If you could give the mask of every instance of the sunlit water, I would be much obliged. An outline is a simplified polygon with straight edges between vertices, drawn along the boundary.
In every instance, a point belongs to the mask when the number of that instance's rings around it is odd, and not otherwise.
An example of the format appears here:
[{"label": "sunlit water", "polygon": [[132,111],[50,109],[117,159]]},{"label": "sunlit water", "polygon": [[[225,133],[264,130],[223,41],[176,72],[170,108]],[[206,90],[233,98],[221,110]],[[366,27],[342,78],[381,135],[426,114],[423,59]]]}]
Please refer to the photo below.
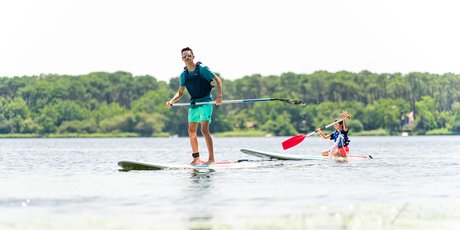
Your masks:
[{"label": "sunlit water", "polygon": [[[458,229],[460,225],[460,136],[436,137],[352,137],[351,150],[354,154],[371,154],[375,159],[363,160],[351,160],[347,163],[310,161],[282,162],[270,167],[251,169],[224,169],[209,173],[195,173],[189,170],[137,171],[121,172],[116,163],[121,160],[133,160],[149,162],[186,163],[191,160],[188,138],[64,139],[0,139],[0,229],[319,229]],[[280,143],[288,137],[270,138],[214,138],[217,159],[221,161],[236,161],[240,159],[258,160],[239,152],[240,147],[276,152],[283,152]],[[313,136],[287,152],[318,155],[332,143]],[[204,140],[199,139],[202,155],[207,156]]]}]

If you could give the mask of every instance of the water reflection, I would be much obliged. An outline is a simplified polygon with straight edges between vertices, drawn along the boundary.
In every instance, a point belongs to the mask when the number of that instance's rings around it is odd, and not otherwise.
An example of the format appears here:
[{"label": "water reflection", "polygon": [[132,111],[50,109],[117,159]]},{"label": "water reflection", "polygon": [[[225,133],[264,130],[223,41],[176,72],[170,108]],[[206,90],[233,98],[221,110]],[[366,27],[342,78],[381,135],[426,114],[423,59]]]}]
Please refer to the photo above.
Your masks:
[{"label": "water reflection", "polygon": [[212,230],[212,217],[208,216],[210,217],[191,217],[189,220],[189,230]]},{"label": "water reflection", "polygon": [[210,202],[209,196],[212,196],[212,192],[215,173],[212,169],[207,171],[196,171],[191,174],[189,187],[188,191],[192,199],[191,200],[193,208],[189,212],[189,230],[212,230],[213,212],[212,205]]},{"label": "water reflection", "polygon": [[215,171],[213,170],[208,170],[204,171],[200,170],[195,170],[191,175],[191,182],[193,182],[189,185],[195,189],[197,188],[197,187],[201,189],[207,189],[212,187],[213,177],[215,175]]}]

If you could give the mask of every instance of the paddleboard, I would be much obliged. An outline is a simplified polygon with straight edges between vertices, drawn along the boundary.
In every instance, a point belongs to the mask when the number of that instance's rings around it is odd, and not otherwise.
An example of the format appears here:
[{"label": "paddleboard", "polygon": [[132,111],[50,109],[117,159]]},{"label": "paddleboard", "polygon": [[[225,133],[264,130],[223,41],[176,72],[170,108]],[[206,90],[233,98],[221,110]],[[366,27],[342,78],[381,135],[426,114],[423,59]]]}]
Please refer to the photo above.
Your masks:
[{"label": "paddleboard", "polygon": [[[246,154],[257,157],[261,158],[265,158],[281,160],[326,160],[329,158],[326,156],[304,155],[298,154],[281,153],[277,153],[265,151],[248,149],[243,148],[239,150]],[[369,156],[365,156],[357,155],[356,156],[352,155],[351,158],[363,159],[372,158],[369,154]],[[340,161],[346,160],[346,158],[345,157],[344,159]]]},{"label": "paddleboard", "polygon": [[206,164],[200,165],[183,164],[163,163],[150,163],[134,161],[121,161],[117,163],[122,169],[123,171],[136,170],[162,170],[169,169],[174,170],[185,169],[189,169],[201,171],[221,169],[227,169],[250,168],[256,168],[261,166],[261,162],[251,162],[247,161],[239,162],[219,162],[213,165],[204,165]]}]

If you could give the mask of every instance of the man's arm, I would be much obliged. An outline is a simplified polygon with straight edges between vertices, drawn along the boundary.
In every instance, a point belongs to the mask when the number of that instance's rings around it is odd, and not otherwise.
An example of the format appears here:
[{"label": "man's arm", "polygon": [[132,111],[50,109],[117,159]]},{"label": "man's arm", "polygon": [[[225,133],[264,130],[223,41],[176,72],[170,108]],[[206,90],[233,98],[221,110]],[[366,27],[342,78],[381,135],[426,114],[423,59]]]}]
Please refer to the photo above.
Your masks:
[{"label": "man's arm", "polygon": [[166,102],[166,106],[169,108],[176,102],[182,98],[184,93],[185,87],[186,86],[180,86],[178,90],[174,96],[170,101]]},{"label": "man's arm", "polygon": [[221,105],[222,103],[222,82],[219,77],[216,76],[212,79],[216,81],[217,92],[216,105]]}]

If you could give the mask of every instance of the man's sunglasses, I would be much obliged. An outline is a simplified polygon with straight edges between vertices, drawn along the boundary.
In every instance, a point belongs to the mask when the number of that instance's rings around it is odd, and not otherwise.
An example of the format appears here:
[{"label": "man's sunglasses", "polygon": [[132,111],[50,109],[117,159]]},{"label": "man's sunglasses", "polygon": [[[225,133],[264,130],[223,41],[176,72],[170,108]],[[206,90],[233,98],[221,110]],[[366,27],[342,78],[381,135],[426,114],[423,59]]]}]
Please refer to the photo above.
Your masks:
[{"label": "man's sunglasses", "polygon": [[182,58],[191,58],[194,56],[191,54],[187,54],[189,55],[182,55]]}]

